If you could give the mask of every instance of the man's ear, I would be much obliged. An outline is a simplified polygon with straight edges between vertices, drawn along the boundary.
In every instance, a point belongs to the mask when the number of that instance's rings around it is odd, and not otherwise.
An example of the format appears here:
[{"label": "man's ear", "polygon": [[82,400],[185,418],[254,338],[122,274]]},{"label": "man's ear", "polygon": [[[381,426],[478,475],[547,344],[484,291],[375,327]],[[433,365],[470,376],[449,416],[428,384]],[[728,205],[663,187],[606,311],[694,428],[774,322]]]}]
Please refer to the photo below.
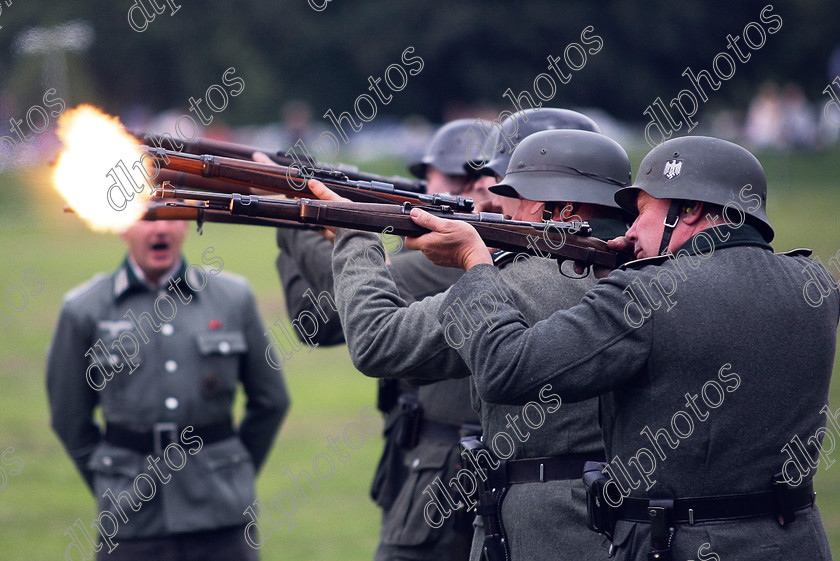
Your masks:
[{"label": "man's ear", "polygon": [[523,199],[521,199],[519,204],[523,207],[523,211],[526,212],[529,216],[528,220],[533,221],[538,221],[541,219],[542,211],[545,207],[545,203]]},{"label": "man's ear", "polygon": [[695,225],[704,215],[703,208],[704,210],[704,203],[699,201],[692,201],[685,204],[680,210],[680,220],[687,225]]}]

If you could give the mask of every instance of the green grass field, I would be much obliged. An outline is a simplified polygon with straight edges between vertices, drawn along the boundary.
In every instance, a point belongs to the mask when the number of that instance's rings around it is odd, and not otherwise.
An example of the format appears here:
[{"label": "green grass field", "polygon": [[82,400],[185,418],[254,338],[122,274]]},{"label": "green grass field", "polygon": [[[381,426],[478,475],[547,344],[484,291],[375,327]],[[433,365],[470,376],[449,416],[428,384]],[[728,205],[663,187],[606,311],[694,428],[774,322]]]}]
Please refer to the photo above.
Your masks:
[{"label": "green grass field", "polygon": [[[19,474],[0,479],[0,550],[0,560],[60,560],[70,539],[63,534],[78,518],[88,526],[96,514],[92,497],[49,428],[44,383],[45,356],[64,293],[99,271],[111,271],[121,259],[125,246],[117,236],[91,233],[76,217],[61,213],[63,202],[52,192],[47,168],[34,168],[25,172],[0,174],[0,233],[4,263],[0,271],[0,309],[11,322],[0,328],[0,451],[12,446],[24,465]],[[288,361],[285,372],[294,403],[258,485],[258,494],[266,503],[281,490],[292,488],[283,471],[311,470],[314,455],[327,450],[327,435],[338,436],[347,424],[358,420],[361,409],[375,402],[375,383],[354,371],[344,347],[298,352]],[[379,437],[372,437],[344,463],[336,465],[336,473],[299,506],[292,531],[282,528],[268,539],[262,549],[262,559],[345,561],[370,559],[376,542],[379,513],[366,494],[381,445]],[[768,172],[770,187],[770,217],[777,231],[776,251],[811,246],[825,263],[840,250],[840,229],[836,215],[840,207],[840,151],[792,156],[771,153],[760,157]],[[226,270],[246,275],[254,287],[266,325],[286,315],[273,261],[276,254],[272,230],[208,224],[203,236],[191,235],[186,246],[186,256],[196,259],[206,247],[213,245]],[[821,469],[817,479],[819,502],[833,549],[840,550],[840,467]],[[44,280],[43,292],[30,296],[23,312],[11,312],[7,305],[6,289],[23,285],[23,274],[30,268],[30,275]],[[833,409],[840,407],[836,385],[832,390]],[[389,169],[366,168],[385,173],[397,171],[392,163]],[[20,297],[11,289],[17,306],[21,308]],[[641,158],[634,156],[634,170]]]}]

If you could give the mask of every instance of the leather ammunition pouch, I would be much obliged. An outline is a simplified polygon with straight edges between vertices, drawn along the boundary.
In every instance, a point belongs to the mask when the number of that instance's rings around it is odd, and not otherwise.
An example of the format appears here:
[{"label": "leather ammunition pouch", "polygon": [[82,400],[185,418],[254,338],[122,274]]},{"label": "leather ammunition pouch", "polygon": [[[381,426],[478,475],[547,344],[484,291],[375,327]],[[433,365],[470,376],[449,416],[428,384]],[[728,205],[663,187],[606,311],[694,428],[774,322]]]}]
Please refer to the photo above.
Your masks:
[{"label": "leather ammunition pouch", "polygon": [[603,462],[586,462],[583,471],[583,481],[586,491],[588,528],[603,535],[612,540],[616,519],[616,511],[604,501],[604,488],[610,477],[602,472],[607,463]]},{"label": "leather ammunition pouch", "polygon": [[[481,558],[484,561],[509,561],[510,557],[507,538],[502,519],[501,507],[503,499],[508,490],[506,478],[506,460],[498,460],[500,464],[496,470],[483,470],[483,476],[475,475],[480,487],[478,504],[475,508],[476,514],[481,515],[484,523],[485,536]],[[467,453],[475,457],[480,450],[492,455],[491,451],[485,446],[480,437],[473,436],[461,439],[460,443],[462,454]]]}]

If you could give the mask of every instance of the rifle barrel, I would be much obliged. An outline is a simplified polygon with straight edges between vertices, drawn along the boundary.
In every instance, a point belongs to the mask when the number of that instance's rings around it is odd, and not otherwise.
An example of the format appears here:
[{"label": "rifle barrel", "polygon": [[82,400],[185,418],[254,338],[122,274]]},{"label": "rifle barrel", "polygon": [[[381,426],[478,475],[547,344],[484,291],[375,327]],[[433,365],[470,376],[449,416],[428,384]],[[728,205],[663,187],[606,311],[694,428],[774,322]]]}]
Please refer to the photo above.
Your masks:
[{"label": "rifle barrel", "polygon": [[[380,233],[386,230],[393,235],[415,237],[430,231],[416,224],[409,215],[411,209],[417,206],[410,203],[394,204],[325,201],[305,199],[289,200],[261,197],[252,195],[211,193],[179,189],[165,183],[153,195],[158,198],[172,198],[203,201],[207,208],[244,216],[298,221],[304,223],[347,228]],[[585,235],[591,231],[586,223],[568,223],[562,222],[532,223],[506,220],[498,215],[457,213],[446,207],[423,206],[424,209],[443,218],[470,222],[488,246],[540,256],[550,256],[560,261],[573,260],[583,264],[614,268],[628,260],[626,256],[610,250],[605,241]]]}]

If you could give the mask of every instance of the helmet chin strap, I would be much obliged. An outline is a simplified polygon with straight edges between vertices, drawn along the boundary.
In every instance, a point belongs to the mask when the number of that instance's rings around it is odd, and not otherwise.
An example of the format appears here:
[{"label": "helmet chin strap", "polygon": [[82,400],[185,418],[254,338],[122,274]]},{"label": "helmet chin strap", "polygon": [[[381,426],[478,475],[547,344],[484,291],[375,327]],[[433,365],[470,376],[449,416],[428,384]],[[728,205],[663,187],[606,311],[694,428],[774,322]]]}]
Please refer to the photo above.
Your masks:
[{"label": "helmet chin strap", "polygon": [[556,207],[556,203],[552,202],[545,202],[542,213],[542,219],[545,223],[552,220],[554,211]]},{"label": "helmet chin strap", "polygon": [[677,224],[679,219],[679,210],[682,205],[678,199],[672,199],[664,224],[663,234],[658,253],[660,255],[664,255],[668,252],[668,248],[673,231]]}]

